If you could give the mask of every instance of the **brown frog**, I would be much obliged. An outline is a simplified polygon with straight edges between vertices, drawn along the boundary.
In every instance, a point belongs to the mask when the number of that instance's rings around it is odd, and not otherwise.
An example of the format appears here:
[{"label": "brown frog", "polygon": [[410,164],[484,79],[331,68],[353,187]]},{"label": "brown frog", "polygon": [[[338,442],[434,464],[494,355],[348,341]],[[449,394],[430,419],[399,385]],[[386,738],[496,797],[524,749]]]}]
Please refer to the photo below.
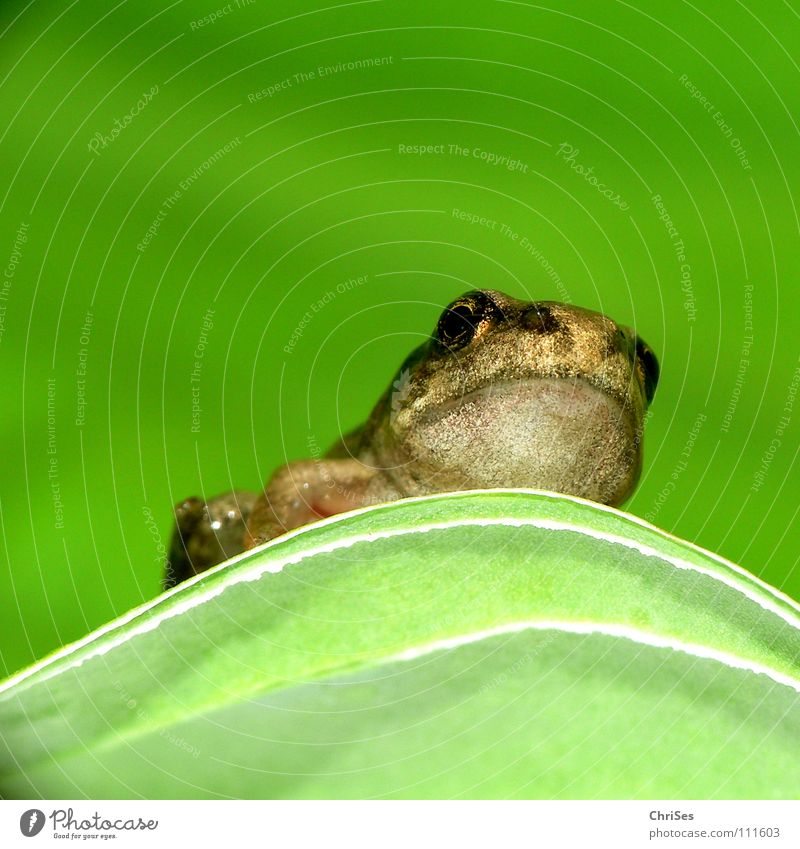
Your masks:
[{"label": "brown frog", "polygon": [[292,462],[277,469],[262,493],[232,491],[206,502],[193,497],[176,506],[177,522],[170,551],[166,583],[169,587],[238,553],[316,519],[370,504],[433,493],[468,489],[528,487],[575,495],[610,505],[619,505],[631,495],[641,471],[643,417],[656,389],[660,369],[655,355],[641,338],[603,314],[558,302],[522,302],[497,291],[477,290],[465,294],[444,309],[432,337],[410,354],[363,426],[344,437],[324,459]]}]

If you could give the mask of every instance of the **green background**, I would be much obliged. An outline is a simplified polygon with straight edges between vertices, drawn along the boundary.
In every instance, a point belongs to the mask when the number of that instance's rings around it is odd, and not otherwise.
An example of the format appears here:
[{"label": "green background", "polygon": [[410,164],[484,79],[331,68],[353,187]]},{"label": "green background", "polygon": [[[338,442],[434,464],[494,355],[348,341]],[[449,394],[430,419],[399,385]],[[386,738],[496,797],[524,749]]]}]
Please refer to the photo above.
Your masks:
[{"label": "green background", "polygon": [[[278,463],[315,454],[363,419],[407,352],[430,331],[443,305],[466,289],[484,285],[531,299],[569,300],[634,325],[658,353],[663,374],[647,429],[644,479],[625,509],[732,559],[797,599],[798,434],[800,403],[795,404],[800,333],[796,300],[799,223],[797,211],[800,18],[796,4],[527,3],[481,2],[232,3],[218,21],[198,25],[219,3],[3,3],[0,13],[0,160],[2,429],[0,670],[12,671],[157,593],[175,500],[261,483]],[[116,119],[127,125],[96,154],[88,146],[97,132],[110,138]],[[499,222],[495,229],[459,220],[454,209]],[[481,151],[519,161],[515,171],[482,160]],[[405,145],[444,145],[442,153],[403,153]],[[585,177],[591,175],[625,203],[615,204]],[[319,67],[377,61],[321,75]],[[659,195],[673,223],[669,231],[653,198]],[[151,101],[135,114],[137,100],[157,86]],[[141,241],[159,216],[158,230],[146,246]],[[76,424],[81,390],[85,417]],[[562,144],[579,151],[568,162]]]}]

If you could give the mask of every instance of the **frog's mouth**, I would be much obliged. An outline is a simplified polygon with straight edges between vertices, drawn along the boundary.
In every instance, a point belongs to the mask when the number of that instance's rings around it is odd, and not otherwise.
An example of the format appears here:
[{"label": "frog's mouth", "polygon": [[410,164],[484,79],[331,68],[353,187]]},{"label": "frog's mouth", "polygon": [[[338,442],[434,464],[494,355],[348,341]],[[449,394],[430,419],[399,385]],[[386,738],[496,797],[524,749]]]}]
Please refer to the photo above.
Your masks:
[{"label": "frog's mouth", "polygon": [[[485,406],[489,408],[496,407],[498,412],[508,412],[507,403],[518,401],[524,405],[539,404],[562,417],[567,417],[580,411],[590,399],[594,402],[603,399],[616,405],[622,413],[627,401],[620,397],[616,388],[593,376],[576,375],[569,377],[533,377],[515,380],[499,380],[450,398],[425,411],[423,419],[437,420],[453,410],[463,408],[478,409]],[[631,375],[631,386],[640,389],[636,377]]]},{"label": "frog's mouth", "polygon": [[418,461],[438,474],[456,477],[461,485],[476,488],[509,487],[532,487],[573,494],[606,503],[619,504],[630,493],[638,477],[640,462],[639,439],[640,417],[635,410],[583,377],[567,378],[533,378],[529,380],[497,383],[471,391],[427,411],[417,424],[413,447]]}]

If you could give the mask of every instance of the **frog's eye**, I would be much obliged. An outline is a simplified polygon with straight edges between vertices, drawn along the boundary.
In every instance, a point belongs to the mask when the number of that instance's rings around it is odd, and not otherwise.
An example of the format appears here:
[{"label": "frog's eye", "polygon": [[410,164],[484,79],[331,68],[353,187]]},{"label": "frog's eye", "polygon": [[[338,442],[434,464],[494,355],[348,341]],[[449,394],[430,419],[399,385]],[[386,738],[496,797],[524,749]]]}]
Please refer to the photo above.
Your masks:
[{"label": "frog's eye", "polygon": [[646,397],[648,405],[651,403],[655,393],[659,378],[660,371],[658,362],[656,357],[652,350],[638,335],[636,338],[636,360],[642,374]]},{"label": "frog's eye", "polygon": [[495,308],[494,302],[483,292],[476,291],[463,296],[448,306],[441,315],[436,330],[436,337],[440,344],[451,351],[459,350],[469,344],[475,336],[481,326],[490,316]]}]

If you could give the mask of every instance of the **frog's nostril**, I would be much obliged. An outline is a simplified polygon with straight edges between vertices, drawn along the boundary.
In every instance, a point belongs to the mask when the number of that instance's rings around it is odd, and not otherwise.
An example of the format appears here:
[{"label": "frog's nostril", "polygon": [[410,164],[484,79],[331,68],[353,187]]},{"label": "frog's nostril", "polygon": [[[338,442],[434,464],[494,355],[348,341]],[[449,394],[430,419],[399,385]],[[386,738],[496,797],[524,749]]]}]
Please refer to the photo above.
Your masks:
[{"label": "frog's nostril", "polygon": [[560,324],[557,318],[553,314],[552,310],[546,304],[533,304],[525,313],[524,317],[526,325],[530,328],[540,333],[547,334],[552,333],[560,328]]}]

